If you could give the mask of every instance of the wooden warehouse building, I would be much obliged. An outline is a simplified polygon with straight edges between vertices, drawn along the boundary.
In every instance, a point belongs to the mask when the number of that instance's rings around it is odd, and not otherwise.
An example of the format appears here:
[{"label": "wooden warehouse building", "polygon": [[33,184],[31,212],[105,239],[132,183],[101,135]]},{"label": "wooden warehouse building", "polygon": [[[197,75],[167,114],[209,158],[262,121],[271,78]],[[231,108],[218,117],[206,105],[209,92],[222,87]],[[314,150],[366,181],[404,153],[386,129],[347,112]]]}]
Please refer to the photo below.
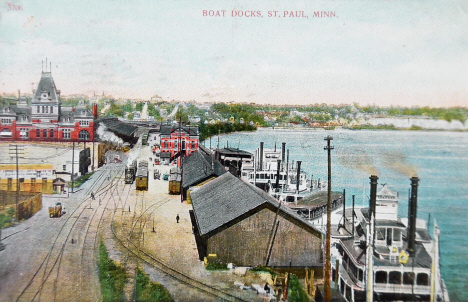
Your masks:
[{"label": "wooden warehouse building", "polygon": [[189,190],[205,182],[210,179],[215,178],[227,172],[223,165],[216,159],[212,157],[212,155],[209,150],[200,145],[198,150],[187,157],[183,157],[182,172],[182,192],[184,200],[190,199],[190,195]]},{"label": "wooden warehouse building", "polygon": [[321,268],[323,263],[322,240],[323,234],[302,218],[281,204],[275,199],[260,189],[235,177],[231,173],[226,173],[221,176],[207,183],[191,194],[193,209],[190,213],[200,260],[210,254],[216,254],[218,260],[240,266],[253,266],[264,265],[279,268]]}]

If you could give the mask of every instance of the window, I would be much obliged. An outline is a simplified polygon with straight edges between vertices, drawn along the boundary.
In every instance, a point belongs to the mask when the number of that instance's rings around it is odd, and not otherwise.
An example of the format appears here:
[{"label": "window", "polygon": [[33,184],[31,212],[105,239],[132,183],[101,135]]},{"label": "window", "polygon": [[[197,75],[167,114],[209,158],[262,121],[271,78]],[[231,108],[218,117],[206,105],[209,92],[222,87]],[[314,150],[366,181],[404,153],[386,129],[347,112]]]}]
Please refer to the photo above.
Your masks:
[{"label": "window", "polygon": [[54,131],[52,128],[50,131],[50,137],[53,138],[54,136]]},{"label": "window", "polygon": [[393,241],[401,241],[401,230],[399,229],[395,229],[397,228],[393,229]]},{"label": "window", "polygon": [[375,274],[375,283],[378,283],[383,284],[387,283],[387,272],[385,271],[377,271]]},{"label": "window", "polygon": [[414,282],[414,278],[415,274],[411,272],[406,272],[404,273],[403,274],[403,284],[406,285],[412,285]]},{"label": "window", "polygon": [[65,139],[69,139],[71,138],[70,133],[71,132],[70,129],[63,129],[63,138]]},{"label": "window", "polygon": [[426,286],[429,285],[429,279],[428,274],[424,273],[419,273],[417,276],[417,285],[422,285]]},{"label": "window", "polygon": [[36,106],[37,110],[37,111],[35,112],[40,113],[40,106]]},{"label": "window", "polygon": [[45,111],[44,106],[40,106],[42,107],[42,113],[46,112]]},{"label": "window", "polygon": [[24,183],[24,178],[20,178],[19,181],[20,183]]},{"label": "window", "polygon": [[27,138],[28,136],[28,129],[24,128],[20,128],[20,137],[23,138]]},{"label": "window", "polygon": [[50,107],[46,106],[45,107],[45,113],[48,113],[48,108]]},{"label": "window", "polygon": [[89,132],[85,130],[81,130],[79,133],[79,140],[89,140],[90,138]]},{"label": "window", "polygon": [[36,184],[36,178],[31,178],[31,186],[35,186]]},{"label": "window", "polygon": [[36,130],[36,137],[39,138],[41,137],[40,130]]},{"label": "window", "polygon": [[391,271],[389,274],[389,283],[392,284],[401,284],[401,272],[395,271]]},{"label": "window", "polygon": [[43,137],[46,138],[47,138],[47,129],[44,129],[43,132]]}]

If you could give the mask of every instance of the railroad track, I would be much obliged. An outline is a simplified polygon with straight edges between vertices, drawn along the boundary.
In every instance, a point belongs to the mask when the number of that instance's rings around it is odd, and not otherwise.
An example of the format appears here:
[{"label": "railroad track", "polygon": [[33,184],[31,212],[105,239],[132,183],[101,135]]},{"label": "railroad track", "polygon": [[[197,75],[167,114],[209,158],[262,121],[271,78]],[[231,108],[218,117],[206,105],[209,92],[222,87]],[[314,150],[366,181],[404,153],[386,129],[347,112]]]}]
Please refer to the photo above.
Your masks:
[{"label": "railroad track", "polygon": [[151,214],[161,206],[168,202],[170,200],[154,204],[145,209],[132,223],[131,230],[125,238],[120,238],[117,233],[114,227],[114,223],[111,223],[111,229],[114,236],[118,243],[127,250],[130,254],[173,279],[190,287],[213,297],[226,301],[248,301],[240,297],[223,291],[217,288],[193,278],[190,276],[170,266],[160,259],[142,249],[140,245],[140,240],[147,220],[143,221],[142,219],[148,215],[147,212],[152,208]]},{"label": "railroad track", "polygon": [[[70,242],[70,237],[75,227],[75,226],[86,210],[86,202],[88,194],[98,185],[98,191],[102,191],[103,186],[106,174],[111,173],[112,169],[110,168],[104,168],[103,171],[94,182],[92,186],[87,189],[84,194],[84,198],[68,216],[60,228],[48,252],[27,284],[23,289],[15,301],[40,301],[46,287],[48,291],[53,291],[53,296],[54,302],[57,298],[57,290],[61,264],[66,245]],[[47,297],[48,301],[50,301],[51,297]],[[53,273],[55,269],[56,274]]]}]

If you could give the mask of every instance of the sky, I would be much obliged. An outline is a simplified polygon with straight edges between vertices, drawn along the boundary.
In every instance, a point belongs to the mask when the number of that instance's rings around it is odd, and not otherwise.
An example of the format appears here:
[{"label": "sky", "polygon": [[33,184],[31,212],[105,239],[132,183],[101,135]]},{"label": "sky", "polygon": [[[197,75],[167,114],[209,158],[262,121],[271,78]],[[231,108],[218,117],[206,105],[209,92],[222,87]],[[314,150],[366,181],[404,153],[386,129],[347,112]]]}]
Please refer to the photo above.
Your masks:
[{"label": "sky", "polygon": [[[227,0],[223,1],[123,0],[78,1],[24,0],[1,0],[0,7],[0,93],[31,93],[36,87],[47,58],[56,85],[63,95],[85,94],[91,97],[95,94],[127,99],[149,99],[157,95],[165,100],[208,102],[242,102],[264,104],[308,105],[317,103],[392,106],[468,107],[468,0],[358,0],[248,1]],[[331,17],[318,17],[318,12],[330,12]],[[277,11],[277,17],[269,17],[268,12]]]}]

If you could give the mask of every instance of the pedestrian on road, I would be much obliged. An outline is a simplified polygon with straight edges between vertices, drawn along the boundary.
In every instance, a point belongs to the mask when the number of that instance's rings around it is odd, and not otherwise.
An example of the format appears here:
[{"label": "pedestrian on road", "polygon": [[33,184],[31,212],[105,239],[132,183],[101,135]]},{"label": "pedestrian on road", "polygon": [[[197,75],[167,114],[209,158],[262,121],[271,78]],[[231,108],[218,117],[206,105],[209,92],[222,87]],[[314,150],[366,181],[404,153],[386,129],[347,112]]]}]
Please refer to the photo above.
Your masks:
[{"label": "pedestrian on road", "polygon": [[179,223],[179,219],[180,219],[179,215],[177,213],[176,219],[177,223]]},{"label": "pedestrian on road", "polygon": [[91,195],[92,200],[95,200],[95,197],[93,192],[92,191],[90,195]]}]

